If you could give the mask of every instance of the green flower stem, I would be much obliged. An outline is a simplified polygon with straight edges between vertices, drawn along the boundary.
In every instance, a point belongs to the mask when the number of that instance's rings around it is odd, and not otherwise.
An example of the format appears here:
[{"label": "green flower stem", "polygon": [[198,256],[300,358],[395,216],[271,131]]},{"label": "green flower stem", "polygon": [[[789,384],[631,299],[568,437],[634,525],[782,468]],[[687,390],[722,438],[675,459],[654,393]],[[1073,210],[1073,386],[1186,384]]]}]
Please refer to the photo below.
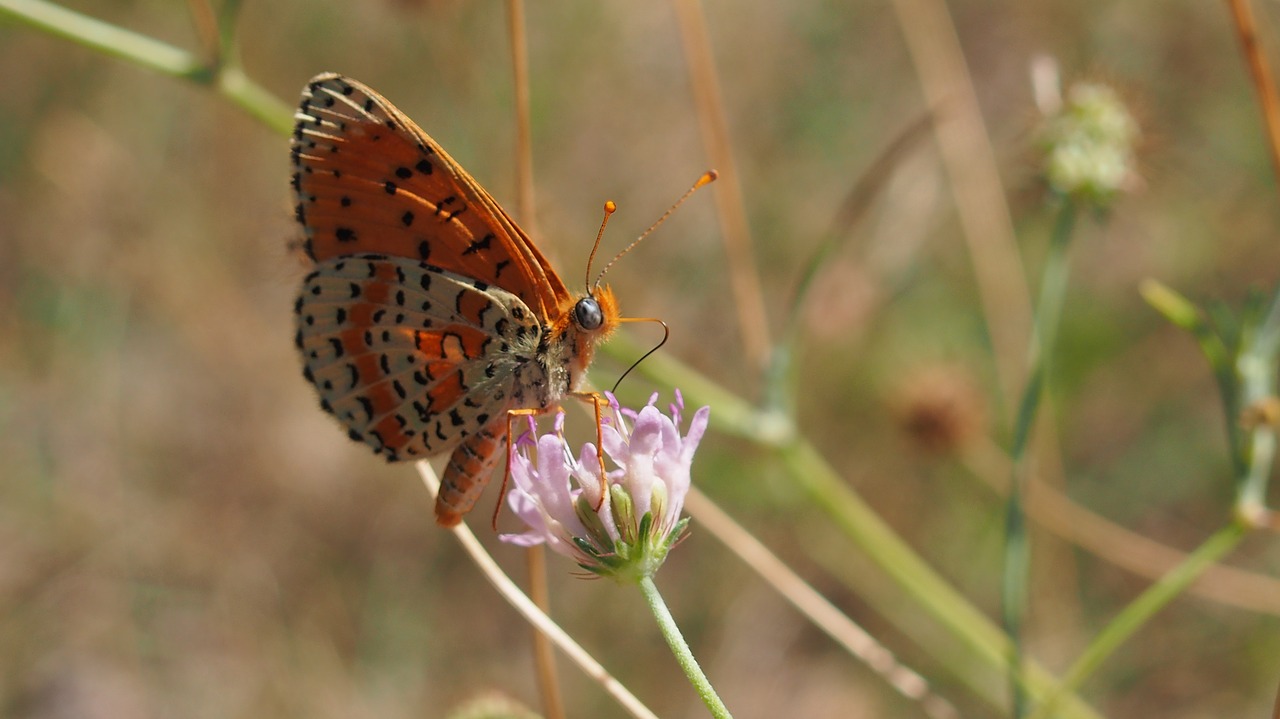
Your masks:
[{"label": "green flower stem", "polygon": [[8,15],[33,27],[84,46],[169,76],[191,78],[207,71],[193,55],[181,49],[143,35],[135,33],[42,0],[0,0],[0,13]]},{"label": "green flower stem", "polygon": [[[1140,287],[1145,299],[1175,325],[1192,333],[1199,342],[1217,378],[1225,410],[1231,458],[1238,492],[1236,519],[1213,535],[1163,578],[1122,610],[1095,638],[1065,675],[1058,692],[1074,692],[1113,652],[1210,567],[1231,552],[1254,526],[1253,519],[1265,509],[1262,504],[1276,452],[1275,430],[1264,423],[1247,431],[1240,424],[1240,410],[1275,394],[1275,363],[1280,344],[1280,291],[1274,297],[1257,331],[1242,338],[1235,356],[1196,306],[1173,290],[1151,279]],[[1047,719],[1052,716],[1060,699],[1056,691],[1033,715],[1031,719]]]},{"label": "green flower stem", "polygon": [[1026,711],[1026,697],[1020,677],[1023,660],[1021,632],[1029,581],[1029,545],[1023,496],[1027,470],[1026,460],[1027,450],[1043,393],[1044,381],[1053,352],[1069,271],[1067,250],[1075,223],[1076,207],[1071,201],[1065,200],[1055,223],[1043,272],[1029,355],[1030,373],[1016,417],[1010,454],[1012,469],[1011,491],[1006,505],[1006,536],[1004,558],[1005,566],[1002,585],[1002,624],[1012,642],[1009,672],[1014,717],[1023,717]]},{"label": "green flower stem", "polygon": [[1074,691],[1122,644],[1130,638],[1158,612],[1179,595],[1208,568],[1231,552],[1248,532],[1249,528],[1243,521],[1237,520],[1215,533],[1181,563],[1120,612],[1094,639],[1069,670],[1056,690],[1029,719],[1047,719],[1055,714],[1061,696]]},{"label": "green flower stem", "polygon": [[[1273,297],[1265,317],[1236,360],[1235,369],[1239,378],[1239,407],[1242,409],[1274,397],[1276,393],[1276,358],[1280,335],[1280,290]],[[1266,513],[1265,505],[1268,485],[1276,452],[1277,441],[1275,428],[1263,421],[1251,428],[1242,427],[1237,416],[1228,416],[1229,423],[1238,426],[1248,443],[1247,447],[1241,447],[1237,483],[1237,514],[1251,521]]]},{"label": "green flower stem", "polygon": [[714,717],[718,719],[731,719],[732,715],[717,694],[694,657],[651,577],[647,576],[639,580],[638,585],[656,620],[660,630],[676,658],[678,663]]},{"label": "green flower stem", "polygon": [[280,134],[287,135],[292,129],[291,110],[232,65],[212,66],[203,64],[194,54],[177,47],[41,0],[0,0],[0,19],[8,17],[48,33],[159,73],[210,87]]},{"label": "green flower stem", "polygon": [[1176,291],[1154,279],[1146,279],[1140,285],[1139,290],[1145,300],[1172,324],[1192,334],[1200,346],[1214,372],[1223,400],[1235,405],[1235,378],[1232,372],[1229,351],[1220,336],[1216,334],[1200,309],[1188,299]]},{"label": "green flower stem", "polygon": [[[948,629],[971,652],[971,656],[955,661],[979,661],[995,672],[1006,672],[1012,644],[996,625],[926,564],[848,485],[808,442],[796,442],[781,451],[791,476],[859,547],[887,574],[912,597],[923,610]],[[1023,684],[1032,697],[1045,697],[1056,690],[1057,680],[1036,664],[1027,661],[1020,676]],[[1099,717],[1095,711],[1072,694],[1064,698],[1062,717]],[[994,707],[1003,710],[1006,695],[989,686],[970,682],[970,688]]]},{"label": "green flower stem", "polygon": [[1224,407],[1227,435],[1237,492],[1236,514],[1250,524],[1264,523],[1269,512],[1265,505],[1268,484],[1277,449],[1276,428],[1260,420],[1250,427],[1242,420],[1245,409],[1276,396],[1275,368],[1280,347],[1280,290],[1274,294],[1264,316],[1256,327],[1251,326],[1237,341],[1239,346],[1229,348],[1221,335],[1200,309],[1180,294],[1157,281],[1148,279],[1141,284],[1143,298],[1173,324],[1191,333],[1197,340],[1208,361],[1216,379]]},{"label": "green flower stem", "polygon": [[225,0],[217,11],[218,37],[219,47],[218,51],[222,57],[230,57],[233,51],[236,39],[235,32],[236,26],[243,0]]},{"label": "green flower stem", "polygon": [[287,137],[294,131],[293,109],[280,101],[277,97],[245,75],[238,66],[224,66],[217,76],[216,91],[224,97],[270,128],[279,135]]},{"label": "green flower stem", "polygon": [[1234,472],[1238,475],[1244,470],[1240,451],[1241,433],[1239,423],[1235,421],[1239,411],[1238,380],[1231,358],[1231,352],[1198,307],[1189,300],[1174,290],[1153,279],[1147,279],[1140,284],[1140,292],[1146,301],[1174,325],[1192,334],[1208,361],[1216,381],[1227,418],[1226,428]]}]

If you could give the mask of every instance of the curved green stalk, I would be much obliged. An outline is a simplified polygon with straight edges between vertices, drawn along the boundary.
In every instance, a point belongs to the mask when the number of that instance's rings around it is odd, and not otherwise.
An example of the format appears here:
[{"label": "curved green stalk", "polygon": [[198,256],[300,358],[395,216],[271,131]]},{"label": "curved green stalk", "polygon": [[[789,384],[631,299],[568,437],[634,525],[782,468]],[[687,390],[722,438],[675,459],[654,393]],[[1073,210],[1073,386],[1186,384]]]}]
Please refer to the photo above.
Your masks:
[{"label": "curved green stalk", "polygon": [[657,589],[651,576],[646,576],[637,583],[654,616],[659,628],[682,669],[714,717],[718,719],[733,719],[731,714],[712,686],[693,655],[669,610]]},{"label": "curved green stalk", "polygon": [[168,44],[73,11],[43,0],[0,0],[0,15],[6,15],[45,32],[166,75],[193,80],[207,71],[193,54]]},{"label": "curved green stalk", "polygon": [[212,66],[204,64],[193,54],[185,50],[42,0],[0,0],[0,19],[8,17],[61,38],[162,74],[208,86],[280,134],[287,135],[292,129],[291,109],[251,80],[237,67],[227,64]]},{"label": "curved green stalk", "polygon": [[1023,717],[1026,709],[1026,697],[1020,677],[1023,660],[1021,629],[1026,606],[1029,569],[1029,548],[1023,495],[1026,481],[1026,453],[1043,393],[1045,377],[1056,339],[1069,270],[1066,253],[1075,223],[1076,207],[1070,200],[1065,200],[1054,227],[1043,271],[1039,300],[1037,304],[1029,357],[1030,372],[1015,422],[1010,453],[1013,474],[1006,509],[1005,569],[1002,584],[1002,624],[1012,641],[1009,672],[1014,717]]},{"label": "curved green stalk", "polygon": [[792,384],[793,359],[799,345],[804,324],[801,318],[816,280],[831,257],[844,247],[853,228],[861,221],[900,161],[932,128],[935,118],[934,113],[929,111],[907,125],[861,174],[837,210],[818,246],[802,266],[790,304],[786,311],[787,319],[783,324],[783,335],[772,350],[765,373],[763,406],[781,411],[793,411],[789,389]]},{"label": "curved green stalk", "polygon": [[[1119,647],[1212,565],[1230,553],[1253,527],[1255,518],[1266,511],[1263,503],[1276,452],[1275,428],[1262,421],[1256,427],[1246,428],[1241,420],[1242,410],[1276,395],[1275,367],[1280,344],[1280,291],[1274,295],[1263,319],[1255,325],[1246,319],[1230,346],[1195,305],[1173,290],[1151,279],[1140,287],[1144,298],[1173,324],[1192,333],[1198,341],[1218,381],[1227,427],[1228,441],[1237,492],[1236,519],[1216,533],[1134,601],[1124,608],[1094,639],[1068,671],[1058,690],[1064,693],[1076,690]],[[1056,691],[1033,715],[1033,719],[1049,719],[1060,701]]]},{"label": "curved green stalk", "polygon": [[[1234,369],[1239,379],[1239,406],[1242,410],[1275,397],[1277,352],[1280,347],[1280,291],[1276,291],[1265,316],[1242,349],[1235,363]],[[1250,520],[1265,513],[1266,496],[1277,448],[1276,428],[1265,422],[1255,422],[1253,427],[1246,427],[1234,417],[1228,417],[1229,423],[1237,426],[1247,444],[1238,450],[1240,457],[1237,481],[1237,514]]]},{"label": "curved green stalk", "polygon": [[283,103],[274,95],[251,79],[237,66],[224,66],[218,74],[215,88],[217,92],[280,135],[287,136],[294,130],[293,111],[291,107]]},{"label": "curved green stalk", "polygon": [[1045,719],[1056,716],[1055,712],[1062,696],[1077,689],[1118,647],[1130,638],[1158,612],[1179,595],[1208,568],[1220,560],[1236,547],[1250,529],[1243,521],[1237,520],[1215,533],[1181,563],[1126,607],[1098,634],[1068,671],[1055,692],[1031,715],[1030,719]]}]

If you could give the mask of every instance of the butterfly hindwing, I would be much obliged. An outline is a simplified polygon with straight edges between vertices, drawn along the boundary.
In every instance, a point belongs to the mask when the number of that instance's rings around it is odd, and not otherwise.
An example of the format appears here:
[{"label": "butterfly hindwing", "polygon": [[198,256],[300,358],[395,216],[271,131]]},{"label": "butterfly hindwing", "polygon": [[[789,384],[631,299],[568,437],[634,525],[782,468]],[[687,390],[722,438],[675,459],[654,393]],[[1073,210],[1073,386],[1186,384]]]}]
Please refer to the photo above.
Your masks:
[{"label": "butterfly hindwing", "polygon": [[322,406],[346,424],[351,435],[393,460],[433,455],[453,447],[480,428],[501,417],[523,391],[517,384],[523,367],[535,356],[541,335],[540,324],[520,299],[504,290],[410,260],[373,254],[325,260],[305,279],[296,308],[297,342],[305,362],[304,373],[320,392]]}]

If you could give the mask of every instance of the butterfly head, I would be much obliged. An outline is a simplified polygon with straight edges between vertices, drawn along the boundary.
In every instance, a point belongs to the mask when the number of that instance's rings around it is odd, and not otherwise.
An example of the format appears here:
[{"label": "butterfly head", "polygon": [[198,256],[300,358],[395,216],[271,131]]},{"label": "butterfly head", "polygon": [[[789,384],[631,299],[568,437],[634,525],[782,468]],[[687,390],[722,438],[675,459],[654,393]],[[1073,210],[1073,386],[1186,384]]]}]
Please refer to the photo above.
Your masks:
[{"label": "butterfly head", "polygon": [[611,290],[607,287],[597,288],[593,294],[588,294],[576,300],[573,309],[573,320],[579,330],[583,332],[610,332],[613,327],[607,327],[611,318],[616,325],[617,311],[616,301]]},{"label": "butterfly head", "polygon": [[598,285],[588,293],[576,299],[572,309],[572,324],[578,333],[591,336],[597,341],[603,340],[616,329],[620,319],[620,315],[616,298],[611,288],[606,285]]},{"label": "butterfly head", "polygon": [[620,315],[614,294],[608,286],[601,285],[594,288],[588,293],[574,298],[571,305],[561,314],[561,318],[554,329],[554,336],[560,337],[573,348],[573,355],[582,366],[589,364],[596,345],[604,341],[617,327],[620,321]]}]

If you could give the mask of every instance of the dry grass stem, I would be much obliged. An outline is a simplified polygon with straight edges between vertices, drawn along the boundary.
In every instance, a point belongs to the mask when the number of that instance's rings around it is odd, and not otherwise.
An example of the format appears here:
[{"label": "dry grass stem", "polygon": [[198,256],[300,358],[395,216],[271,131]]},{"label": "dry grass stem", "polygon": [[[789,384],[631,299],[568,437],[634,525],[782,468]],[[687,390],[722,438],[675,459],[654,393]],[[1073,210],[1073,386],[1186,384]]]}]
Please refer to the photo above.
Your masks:
[{"label": "dry grass stem", "polygon": [[[566,712],[553,650],[550,641],[542,632],[535,630],[532,634],[535,664],[544,719],[565,719]],[[541,544],[527,548],[525,553],[527,564],[530,597],[540,610],[548,614],[550,610],[546,565],[546,549]]]},{"label": "dry grass stem", "polygon": [[976,276],[976,283],[992,343],[1001,388],[1010,414],[1025,380],[1025,352],[1030,338],[1031,302],[998,167],[963,54],[946,6],[941,0],[893,0],[895,8],[928,105],[941,115],[934,124],[939,150],[955,197],[956,207]]},{"label": "dry grass stem", "polygon": [[[516,154],[514,160],[517,183],[517,210],[527,232],[537,239],[535,188],[533,174],[528,56],[524,0],[508,0],[509,34],[510,39],[516,127]],[[548,719],[565,719],[565,708],[553,651],[549,640],[542,632],[534,630],[532,634],[535,668],[544,717]],[[550,613],[549,590],[546,574],[545,548],[540,546],[529,547],[526,551],[530,595],[536,605],[545,613]]]},{"label": "dry grass stem", "polygon": [[[1026,511],[1042,528],[1098,557],[1145,578],[1157,580],[1188,557],[1185,553],[1126,529],[1075,503],[1060,491],[1032,475],[1028,484]],[[1251,611],[1280,616],[1280,580],[1225,565],[1214,565],[1191,587],[1190,592],[1205,599]],[[972,445],[963,459],[969,470],[1002,495],[1008,491],[1009,463],[1007,455],[993,443]]]},{"label": "dry grass stem", "polygon": [[516,151],[515,164],[517,184],[517,212],[522,228],[537,241],[541,239],[537,221],[532,152],[528,53],[524,4],[523,0],[508,0],[508,13],[510,21],[510,36],[516,119]]},{"label": "dry grass stem", "polygon": [[[657,715],[650,710],[565,632],[518,587],[487,552],[464,521],[451,530],[471,559],[503,598],[510,604],[537,630],[548,638],[632,716],[638,719],[657,719]],[[433,468],[424,460],[414,464],[434,501],[439,488],[439,480]]]},{"label": "dry grass stem", "polygon": [[959,716],[955,708],[943,698],[931,692],[927,680],[899,662],[893,654],[813,588],[744,528],[695,487],[686,496],[686,509],[697,521],[700,528],[705,529],[758,574],[805,617],[837,643],[875,672],[903,696],[919,703],[931,719],[954,719]]},{"label": "dry grass stem", "polygon": [[769,353],[770,343],[767,316],[743,196],[740,177],[733,156],[725,110],[705,19],[700,0],[673,0],[684,50],[701,133],[711,164],[719,173],[719,179],[712,187],[724,240],[739,327],[748,359],[755,370],[763,367]]},{"label": "dry grass stem", "polygon": [[220,40],[218,24],[216,15],[208,0],[188,0],[188,6],[195,33],[199,42],[201,59],[206,62],[213,63],[219,61],[220,49]]},{"label": "dry grass stem", "polygon": [[1274,79],[1259,40],[1256,23],[1248,0],[1228,0],[1240,43],[1249,65],[1252,80],[1262,109],[1264,122],[1268,137],[1271,157],[1276,174],[1276,179],[1280,182],[1280,100],[1277,96]]}]

